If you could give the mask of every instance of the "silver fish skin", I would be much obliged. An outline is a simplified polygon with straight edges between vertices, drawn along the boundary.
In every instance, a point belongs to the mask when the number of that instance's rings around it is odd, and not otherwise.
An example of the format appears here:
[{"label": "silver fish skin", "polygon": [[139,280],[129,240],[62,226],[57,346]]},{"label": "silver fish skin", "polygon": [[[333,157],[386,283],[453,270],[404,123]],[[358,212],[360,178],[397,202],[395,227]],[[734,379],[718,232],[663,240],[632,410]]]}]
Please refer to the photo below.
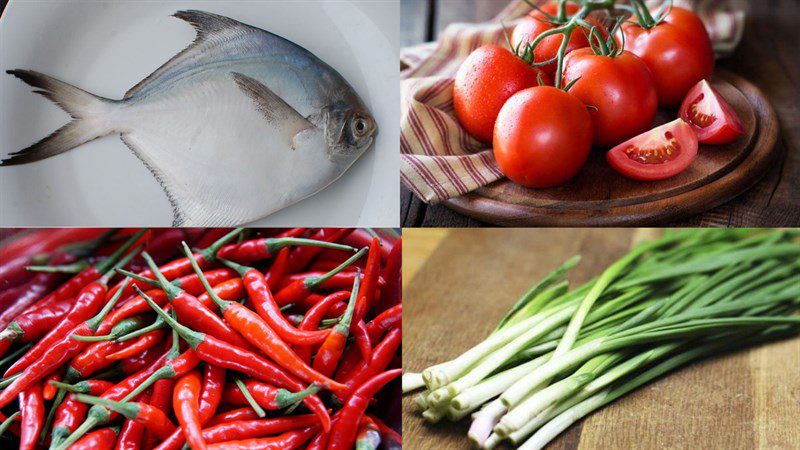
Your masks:
[{"label": "silver fish skin", "polygon": [[360,97],[339,73],[304,48],[270,32],[212,13],[191,10],[178,12],[174,15],[195,27],[197,35],[193,43],[131,89],[119,100],[104,99],[41,73],[25,70],[7,71],[32,86],[71,115],[74,120],[33,146],[12,154],[1,165],[25,164],[54,156],[102,136],[117,134],[158,179],[173,207],[175,226],[233,226],[259,219],[310,196],[336,181],[371,145],[378,127]]}]

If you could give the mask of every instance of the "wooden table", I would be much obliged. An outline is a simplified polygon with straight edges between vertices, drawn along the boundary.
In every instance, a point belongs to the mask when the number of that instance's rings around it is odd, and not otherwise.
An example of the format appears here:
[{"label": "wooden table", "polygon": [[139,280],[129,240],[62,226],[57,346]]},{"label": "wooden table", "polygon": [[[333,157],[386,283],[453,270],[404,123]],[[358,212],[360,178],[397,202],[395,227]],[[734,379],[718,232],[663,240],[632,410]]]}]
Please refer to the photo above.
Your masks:
[{"label": "wooden table", "polygon": [[[800,93],[800,58],[798,54],[800,39],[797,28],[800,23],[800,3],[796,0],[750,0],[744,37],[735,55],[719,62],[719,66],[745,77],[761,88],[770,99],[778,114],[782,129],[779,143],[786,155],[782,163],[773,167],[761,182],[734,200],[703,214],[669,225],[674,226],[772,227],[800,225]],[[408,46],[436,39],[439,32],[449,23],[486,21],[494,17],[508,2],[498,0],[401,0],[401,45]],[[488,225],[456,213],[441,205],[434,206],[426,205],[403,186],[401,190],[401,218],[403,227],[475,227]]]},{"label": "wooden table", "polygon": [[[569,278],[574,284],[586,281],[626,252],[632,241],[653,230],[598,229],[457,229],[446,233],[425,235],[425,230],[415,230],[414,236],[404,235],[404,269],[418,267],[415,276],[404,276],[404,369],[414,371],[453,358],[481,340],[495,325],[510,305],[536,281],[570,256],[579,253],[584,257]],[[799,449],[800,444],[800,340],[796,338],[701,361],[672,373],[636,391],[580,421],[551,444],[551,449],[675,449],[696,448],[719,449]],[[414,449],[469,449],[466,437],[468,420],[455,424],[445,421],[434,426],[428,425],[413,409],[410,395],[403,400],[403,435],[405,446]],[[408,245],[420,237],[424,243],[418,246]]]}]

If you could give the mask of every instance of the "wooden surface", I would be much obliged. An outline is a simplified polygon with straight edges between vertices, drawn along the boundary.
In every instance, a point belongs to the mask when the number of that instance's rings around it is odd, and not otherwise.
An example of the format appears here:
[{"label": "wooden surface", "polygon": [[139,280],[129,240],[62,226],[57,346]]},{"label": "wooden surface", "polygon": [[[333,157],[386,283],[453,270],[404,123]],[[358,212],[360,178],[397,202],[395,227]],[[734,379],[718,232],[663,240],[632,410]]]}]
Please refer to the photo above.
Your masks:
[{"label": "wooden surface", "polygon": [[[549,449],[680,449],[693,448],[716,449],[800,449],[800,339],[794,339],[701,361],[673,372],[587,417],[570,428],[550,445]],[[569,278],[574,284],[586,281],[627,251],[632,241],[654,230],[612,229],[478,229],[468,230],[456,229],[443,236],[424,237],[424,230],[417,230],[415,236],[423,236],[427,244],[419,247],[431,254],[426,258],[412,246],[404,247],[404,261],[415,261],[422,266],[404,288],[404,369],[415,371],[456,356],[481,340],[496,324],[510,305],[535,282],[572,255],[580,253],[584,257]],[[469,449],[466,437],[468,421],[428,425],[413,409],[410,395],[403,400],[403,430],[405,447],[413,449]]]},{"label": "wooden surface", "polygon": [[[786,156],[772,166],[763,179],[743,194],[707,212],[667,224],[674,226],[723,226],[736,227],[759,226],[800,226],[800,95],[797,87],[800,82],[800,60],[797,49],[800,43],[796,29],[800,19],[800,2],[793,0],[780,0],[768,1],[750,0],[744,37],[735,55],[718,62],[719,66],[749,80],[761,89],[776,109],[781,130],[776,150]],[[507,3],[497,0],[401,0],[401,45],[411,45],[434,39],[447,24],[458,21],[482,21],[492,19]],[[488,223],[462,215],[442,205],[430,206],[423,203],[403,186],[401,192],[401,219],[404,227],[469,227],[484,226]]]},{"label": "wooden surface", "polygon": [[[630,226],[669,222],[707,211],[735,197],[753,186],[782,155],[776,145],[778,126],[774,111],[759,89],[744,79],[725,71],[719,71],[713,82],[714,87],[722,94],[741,119],[745,130],[740,138],[727,145],[700,145],[697,157],[688,169],[674,177],[656,182],[640,182],[623,177],[609,166],[601,152],[591,152],[590,159],[578,175],[563,186],[546,189],[526,189],[507,179],[503,179],[464,195],[444,202],[448,207],[463,214],[498,225],[511,226]],[[674,120],[674,112],[660,110],[656,120],[659,125]]]}]

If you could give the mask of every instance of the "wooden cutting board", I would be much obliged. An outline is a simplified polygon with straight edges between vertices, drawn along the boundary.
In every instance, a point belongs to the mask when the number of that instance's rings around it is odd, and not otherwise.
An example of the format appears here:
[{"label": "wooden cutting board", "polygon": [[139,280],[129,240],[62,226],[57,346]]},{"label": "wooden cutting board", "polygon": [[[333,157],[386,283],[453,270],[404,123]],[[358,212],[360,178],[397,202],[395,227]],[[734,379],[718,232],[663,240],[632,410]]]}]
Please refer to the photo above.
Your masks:
[{"label": "wooden cutting board", "polygon": [[[404,268],[419,268],[415,276],[404,278],[404,369],[414,371],[453,358],[478,342],[491,331],[510,305],[532,285],[569,257],[579,253],[584,257],[568,278],[574,283],[583,283],[628,251],[632,241],[654,230],[597,229],[458,229],[440,237],[441,244],[429,253],[434,244],[429,239],[424,247],[408,245],[427,230],[415,230],[404,233]],[[550,445],[550,449],[800,449],[800,339],[796,338],[697,362],[671,373],[587,417],[570,428]],[[469,449],[466,437],[468,422],[427,424],[411,406],[412,394],[403,398],[403,435],[405,447],[412,449]]]},{"label": "wooden cutting board", "polygon": [[[649,225],[673,221],[706,211],[731,199],[753,186],[778,159],[781,155],[775,144],[778,136],[779,126],[774,110],[760,90],[746,79],[725,71],[718,71],[712,83],[739,115],[746,132],[735,142],[719,146],[700,145],[698,157],[687,170],[670,179],[653,182],[645,182],[628,179],[617,173],[607,164],[602,150],[593,150],[588,161],[577,177],[562,186],[546,189],[526,189],[505,178],[463,196],[447,200],[445,205],[463,214],[491,223],[508,226],[614,226]],[[675,120],[676,111],[659,110],[655,123],[660,124]]]}]

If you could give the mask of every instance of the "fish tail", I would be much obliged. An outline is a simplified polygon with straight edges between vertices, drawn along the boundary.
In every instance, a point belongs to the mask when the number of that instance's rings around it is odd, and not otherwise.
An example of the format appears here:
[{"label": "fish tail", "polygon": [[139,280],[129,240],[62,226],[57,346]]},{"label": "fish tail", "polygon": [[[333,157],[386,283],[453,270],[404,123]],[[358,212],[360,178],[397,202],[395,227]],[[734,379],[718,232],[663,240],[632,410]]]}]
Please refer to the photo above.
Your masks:
[{"label": "fish tail", "polygon": [[34,162],[60,154],[85,143],[116,131],[108,124],[107,115],[114,109],[117,102],[97,96],[64,82],[38,72],[26,70],[10,70],[6,72],[16,77],[36,88],[35,92],[49,99],[69,114],[74,120],[54,132],[45,138],[29,147],[10,154],[10,158],[0,161],[0,166],[23,164]]}]

